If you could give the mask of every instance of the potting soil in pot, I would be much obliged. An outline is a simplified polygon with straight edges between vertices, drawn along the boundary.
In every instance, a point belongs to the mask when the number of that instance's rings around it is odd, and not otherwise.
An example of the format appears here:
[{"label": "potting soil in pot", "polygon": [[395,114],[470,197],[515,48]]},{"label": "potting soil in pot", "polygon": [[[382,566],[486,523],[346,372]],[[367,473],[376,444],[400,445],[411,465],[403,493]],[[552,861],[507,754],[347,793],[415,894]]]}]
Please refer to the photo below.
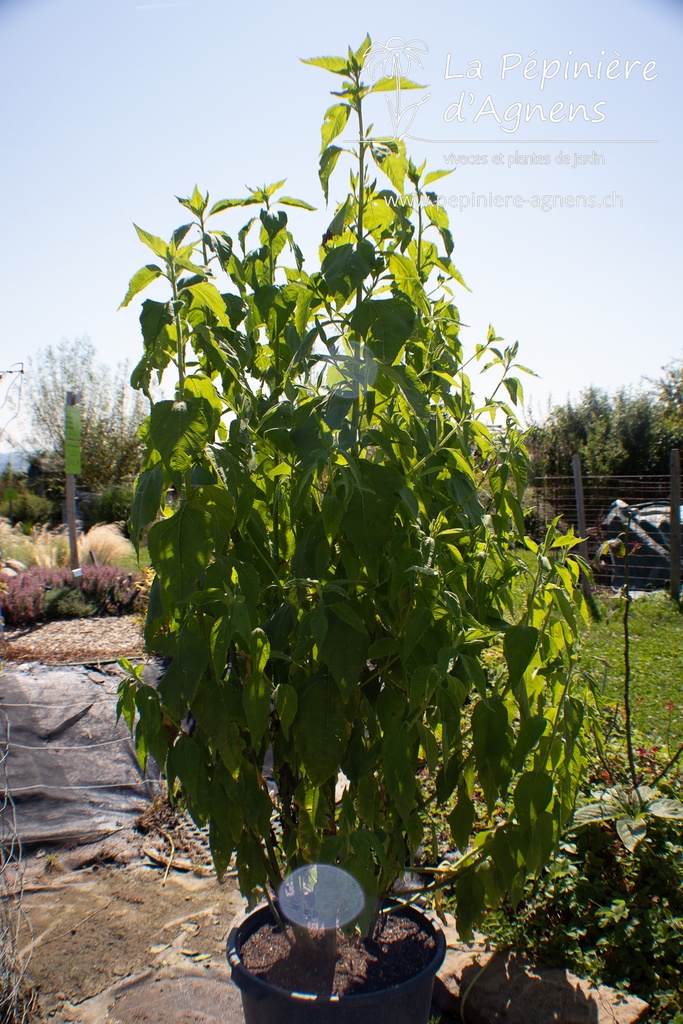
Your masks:
[{"label": "potting soil in pot", "polygon": [[373,936],[364,938],[356,934],[348,936],[338,929],[336,954],[331,954],[323,936],[312,933],[310,943],[298,942],[291,944],[277,926],[269,923],[251,934],[243,944],[240,951],[243,964],[250,972],[283,989],[326,996],[373,992],[405,981],[419,973],[433,958],[436,946],[434,937],[424,932],[416,922],[396,914],[381,916]]}]

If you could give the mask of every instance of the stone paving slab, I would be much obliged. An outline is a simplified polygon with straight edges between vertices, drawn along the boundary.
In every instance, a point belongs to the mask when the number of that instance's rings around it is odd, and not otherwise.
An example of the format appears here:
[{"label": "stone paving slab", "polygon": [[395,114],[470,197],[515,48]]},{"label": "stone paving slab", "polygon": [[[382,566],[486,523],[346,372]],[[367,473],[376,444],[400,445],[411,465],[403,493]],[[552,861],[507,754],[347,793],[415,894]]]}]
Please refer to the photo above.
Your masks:
[{"label": "stone paving slab", "polygon": [[467,1024],[636,1024],[643,1019],[648,1009],[648,1004],[638,998],[624,995],[606,986],[596,986],[563,969],[538,967],[521,955],[509,951],[496,953],[484,950],[480,943],[473,947],[461,943],[454,928],[446,928],[448,949],[445,962],[437,976],[433,1000],[440,1009],[459,1019],[464,1000],[464,1018]]},{"label": "stone paving slab", "polygon": [[206,968],[182,968],[166,967],[157,970],[151,969],[116,983],[98,995],[76,1006],[66,1003],[57,1014],[50,1018],[50,1024],[162,1024],[244,1024],[240,994],[229,978],[229,973],[213,966]]}]

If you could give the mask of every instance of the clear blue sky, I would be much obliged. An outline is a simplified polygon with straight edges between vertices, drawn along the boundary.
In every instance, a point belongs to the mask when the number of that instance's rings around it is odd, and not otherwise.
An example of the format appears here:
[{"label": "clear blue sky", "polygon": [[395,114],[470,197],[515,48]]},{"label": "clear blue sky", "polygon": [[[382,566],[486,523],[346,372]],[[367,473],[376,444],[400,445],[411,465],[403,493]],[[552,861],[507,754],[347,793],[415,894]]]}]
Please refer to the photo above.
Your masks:
[{"label": "clear blue sky", "polygon": [[[431,93],[410,128],[409,152],[438,169],[453,155],[487,161],[462,165],[438,185],[450,208],[456,263],[473,291],[459,297],[468,345],[483,339],[489,321],[507,341],[519,340],[521,360],[540,373],[526,388],[537,410],[592,383],[611,388],[656,375],[663,364],[682,355],[679,311],[682,213],[683,5],[667,0],[579,0],[536,3],[382,0],[373,4],[350,0],[337,7],[309,2],[237,4],[222,0],[0,0],[0,192],[2,203],[0,369],[64,338],[89,335],[105,362],[136,361],[140,348],[138,305],[116,312],[131,274],[148,259],[131,222],[164,236],[185,219],[173,196],[188,194],[196,182],[216,198],[244,194],[244,186],[288,178],[288,191],[318,205],[317,214],[293,216],[294,228],[311,263],[317,259],[317,243],[329,219],[317,179],[320,123],[333,77],[299,62],[300,57],[343,53],[369,32],[374,41],[420,40],[422,67],[410,71]],[[598,203],[614,193],[617,208],[536,209],[533,196],[595,195]],[[523,197],[521,207],[457,209],[472,193]],[[544,117],[514,129],[515,103],[541,104]],[[385,97],[375,96],[371,113],[378,133],[392,134]],[[566,78],[564,61],[587,61],[594,77]],[[584,104],[592,122],[565,120],[570,104]],[[540,87],[539,69],[557,59],[561,70]],[[238,213],[225,219],[226,230],[236,231],[246,219]],[[487,97],[504,124],[480,110]],[[346,184],[339,172],[332,193],[339,198]],[[462,123],[453,117],[463,89]],[[599,161],[575,166],[575,153]],[[640,61],[626,81],[625,61]],[[551,162],[515,163],[533,155]],[[468,71],[472,79],[447,77]]]}]

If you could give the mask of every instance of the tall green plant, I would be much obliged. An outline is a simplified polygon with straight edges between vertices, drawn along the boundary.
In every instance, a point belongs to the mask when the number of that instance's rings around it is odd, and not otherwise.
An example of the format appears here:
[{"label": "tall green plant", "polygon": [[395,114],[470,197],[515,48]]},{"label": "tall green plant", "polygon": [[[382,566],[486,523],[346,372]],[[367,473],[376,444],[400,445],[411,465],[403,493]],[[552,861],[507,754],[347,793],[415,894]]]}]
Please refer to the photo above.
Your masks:
[{"label": "tall green plant", "polygon": [[[130,524],[134,540],[149,525],[148,547],[155,572],[145,633],[149,649],[173,658],[156,691],[135,670],[121,688],[119,708],[135,733],[140,759],[150,753],[165,771],[171,795],[183,799],[197,822],[209,822],[212,853],[220,875],[236,850],[240,887],[251,898],[293,866],[317,860],[344,864],[372,895],[384,892],[411,861],[433,807],[449,805],[452,834],[463,855],[447,877],[458,885],[459,926],[465,934],[486,903],[506,891],[520,894],[526,873],[540,871],[570,815],[584,762],[580,736],[583,707],[571,674],[574,642],[583,608],[576,561],[566,556],[572,541],[551,529],[541,548],[524,539],[523,493],[528,459],[514,409],[522,390],[514,369],[518,346],[505,347],[492,329],[474,354],[495,378],[490,397],[477,406],[467,374],[453,289],[464,282],[451,260],[453,243],[445,213],[428,187],[443,174],[414,166],[399,141],[375,138],[366,125],[364,100],[392,84],[364,85],[361,72],[370,39],[357,52],[307,61],[336,75],[335,102],[323,120],[320,178],[326,198],[336,162],[351,155],[350,189],[325,232],[318,269],[308,269],[290,231],[286,208],[310,206],[280,193],[284,181],[214,203],[197,189],[181,203],[193,217],[166,242],[138,228],[138,236],[156,258],[132,277],[124,305],[156,279],[166,279],[168,298],[144,301],[140,318],[145,350],[132,382],[147,391],[152,373],[177,368],[176,399],[154,403],[146,429],[146,461],[138,479]],[[245,207],[255,212],[236,237],[212,227],[220,214]],[[527,607],[515,613],[514,584],[525,573],[531,578]],[[263,765],[270,747],[278,796],[271,798]],[[336,141],[354,127],[358,140],[349,149]],[[169,484],[180,494],[173,509],[163,504]],[[334,792],[342,771],[349,783],[341,797]]]}]

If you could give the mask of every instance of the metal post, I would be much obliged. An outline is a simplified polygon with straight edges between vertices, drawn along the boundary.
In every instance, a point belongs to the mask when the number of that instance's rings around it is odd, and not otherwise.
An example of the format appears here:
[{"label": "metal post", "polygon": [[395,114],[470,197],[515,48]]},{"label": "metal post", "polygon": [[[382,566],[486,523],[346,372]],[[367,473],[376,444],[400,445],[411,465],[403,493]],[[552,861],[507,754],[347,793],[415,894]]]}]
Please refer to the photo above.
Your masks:
[{"label": "metal post", "polygon": [[[572,469],[576,502],[577,526],[578,535],[583,538],[587,536],[581,462],[578,454],[574,454],[572,458]],[[579,552],[582,557],[588,561],[588,547],[587,540],[582,540],[578,547]],[[591,592],[589,579],[582,573],[582,590],[587,597]]]},{"label": "metal post", "polygon": [[680,463],[680,454],[678,449],[671,449],[670,470],[671,474],[670,501],[670,590],[672,599],[677,602],[680,600],[681,579],[681,523],[680,514],[681,492]]}]

